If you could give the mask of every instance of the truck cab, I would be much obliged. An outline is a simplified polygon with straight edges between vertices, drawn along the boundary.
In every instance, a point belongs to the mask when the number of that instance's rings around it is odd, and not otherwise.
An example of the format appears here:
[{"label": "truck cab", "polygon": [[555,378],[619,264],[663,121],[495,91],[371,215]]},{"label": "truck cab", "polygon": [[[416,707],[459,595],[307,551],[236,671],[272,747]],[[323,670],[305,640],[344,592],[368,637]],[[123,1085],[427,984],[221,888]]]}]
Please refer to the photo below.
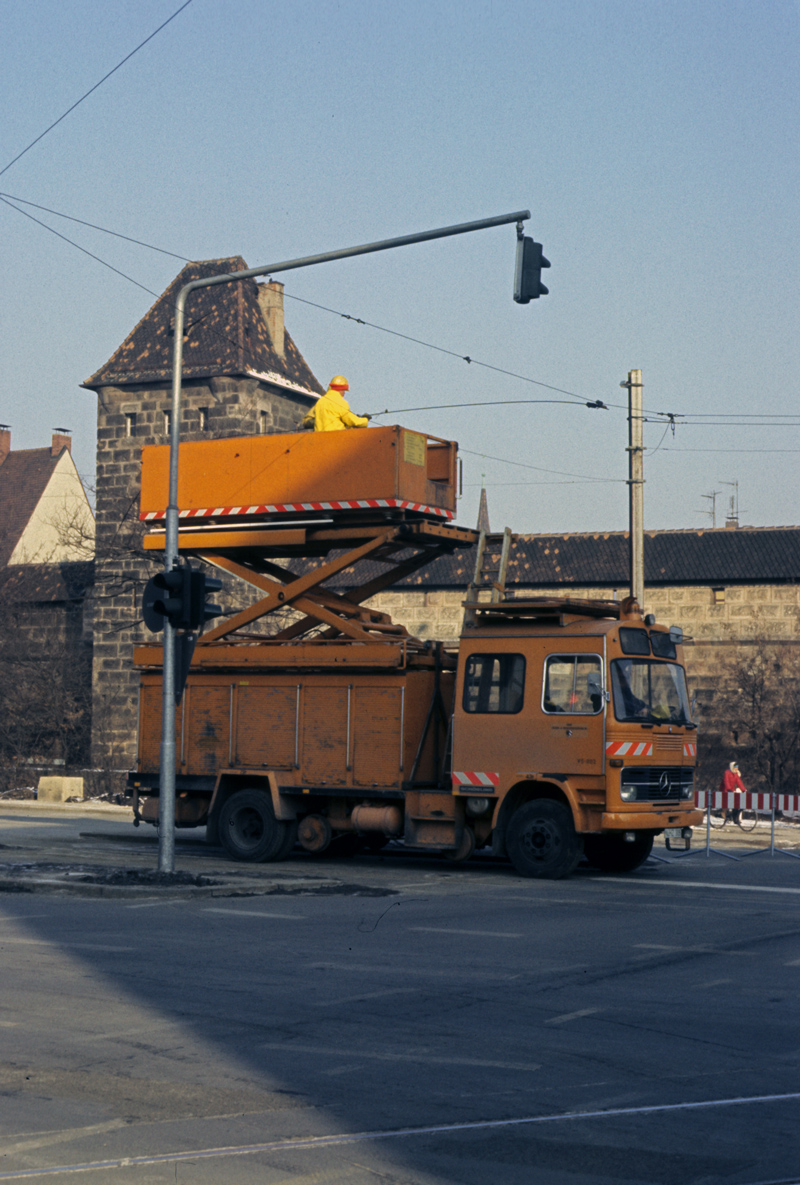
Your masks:
[{"label": "truck cab", "polygon": [[567,876],[584,852],[596,867],[622,871],[637,867],[651,851],[654,836],[667,829],[685,829],[701,821],[701,812],[694,810],[695,725],[691,720],[679,630],[656,625],[634,602],[534,599],[468,605],[460,647],[453,717],[453,794],[466,799],[466,812],[479,844],[491,835],[493,852],[507,855],[523,875]]}]

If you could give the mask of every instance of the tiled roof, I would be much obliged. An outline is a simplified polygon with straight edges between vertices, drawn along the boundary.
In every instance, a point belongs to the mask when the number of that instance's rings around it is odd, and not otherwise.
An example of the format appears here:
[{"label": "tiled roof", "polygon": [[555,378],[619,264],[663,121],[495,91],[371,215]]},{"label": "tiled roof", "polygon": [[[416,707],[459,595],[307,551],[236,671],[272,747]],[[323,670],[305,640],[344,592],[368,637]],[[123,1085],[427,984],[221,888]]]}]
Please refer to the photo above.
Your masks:
[{"label": "tiled roof", "polygon": [[94,577],[94,563],[90,562],[66,562],[59,564],[41,564],[15,565],[0,572],[0,593],[6,602],[21,602],[50,603],[80,601],[92,585]]},{"label": "tiled roof", "polygon": [[[647,532],[644,542],[646,585],[761,583],[800,581],[800,527],[748,528]],[[629,581],[628,535],[625,531],[603,534],[519,535],[513,538],[507,577],[507,587],[561,588],[605,586],[622,589]],[[395,587],[406,589],[465,588],[472,578],[475,564],[475,547],[458,549],[398,583]],[[358,568],[359,582],[386,569],[376,564]],[[336,583],[340,586],[352,586],[352,576],[345,571]],[[499,536],[494,537],[498,544],[494,550],[499,557]]]},{"label": "tiled roof", "polygon": [[[289,335],[285,334],[283,358],[273,349],[266,323],[260,308],[257,282],[251,278],[240,282],[223,284],[193,291],[187,299],[183,356],[183,378],[198,378],[253,373],[274,375],[296,388],[316,393],[323,390]],[[189,281],[248,269],[245,261],[239,256],[188,264],[135,327],[109,360],[82,385],[91,389],[106,385],[120,385],[170,381],[172,374],[174,304],[180,289]]]},{"label": "tiled roof", "polygon": [[58,463],[60,455],[52,456],[50,447],[27,450],[17,450],[9,452],[0,466],[0,568],[5,567],[30,519]]}]

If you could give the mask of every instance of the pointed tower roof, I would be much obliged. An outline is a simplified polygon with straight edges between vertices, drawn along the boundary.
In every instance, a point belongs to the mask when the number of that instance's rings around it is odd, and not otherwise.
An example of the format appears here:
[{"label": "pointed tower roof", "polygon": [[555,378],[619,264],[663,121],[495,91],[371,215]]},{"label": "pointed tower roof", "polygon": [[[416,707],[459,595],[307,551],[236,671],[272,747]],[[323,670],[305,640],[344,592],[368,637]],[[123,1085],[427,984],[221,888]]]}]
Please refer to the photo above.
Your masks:
[{"label": "pointed tower roof", "polygon": [[483,531],[490,534],[490,529],[486,489],[483,487],[481,491],[478,517],[476,527],[477,531]]},{"label": "pointed tower roof", "polygon": [[[250,374],[296,391],[319,394],[324,391],[289,335],[285,332],[282,355],[274,348],[259,301],[259,287],[252,277],[240,282],[223,284],[193,291],[187,299],[183,356],[183,378],[201,378]],[[170,381],[172,373],[174,306],[179,290],[189,281],[248,269],[246,262],[238,256],[187,264],[105,364],[81,385],[87,388]]]}]

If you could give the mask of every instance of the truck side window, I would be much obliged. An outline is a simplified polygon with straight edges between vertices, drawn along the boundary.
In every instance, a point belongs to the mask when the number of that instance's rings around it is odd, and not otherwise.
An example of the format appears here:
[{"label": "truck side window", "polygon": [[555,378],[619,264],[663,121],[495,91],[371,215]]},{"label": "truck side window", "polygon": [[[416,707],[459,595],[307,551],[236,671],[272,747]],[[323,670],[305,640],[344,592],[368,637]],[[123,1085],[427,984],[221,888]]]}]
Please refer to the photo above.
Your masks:
[{"label": "truck side window", "polygon": [[464,711],[470,713],[498,713],[509,714],[518,713],[523,707],[525,671],[524,655],[503,653],[499,654],[471,654],[466,663],[463,703]]},{"label": "truck side window", "polygon": [[600,656],[581,654],[576,655],[554,655],[547,658],[544,671],[543,696],[542,706],[545,713],[596,714],[603,709],[602,668]]},{"label": "truck side window", "polygon": [[619,631],[619,639],[623,654],[638,655],[650,655],[650,643],[648,633],[645,629],[622,627]]}]

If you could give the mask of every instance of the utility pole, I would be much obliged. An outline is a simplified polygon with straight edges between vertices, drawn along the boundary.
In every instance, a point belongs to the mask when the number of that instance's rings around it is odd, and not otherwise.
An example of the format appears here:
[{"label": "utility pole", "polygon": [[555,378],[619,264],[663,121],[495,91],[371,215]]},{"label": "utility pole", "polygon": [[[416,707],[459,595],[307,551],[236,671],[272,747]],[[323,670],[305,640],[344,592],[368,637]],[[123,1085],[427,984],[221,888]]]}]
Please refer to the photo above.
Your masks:
[{"label": "utility pole", "polygon": [[643,513],[643,393],[642,370],[630,370],[627,381],[622,382],[620,386],[629,390],[629,448],[629,546],[630,594],[643,609],[644,599],[644,536]]}]

